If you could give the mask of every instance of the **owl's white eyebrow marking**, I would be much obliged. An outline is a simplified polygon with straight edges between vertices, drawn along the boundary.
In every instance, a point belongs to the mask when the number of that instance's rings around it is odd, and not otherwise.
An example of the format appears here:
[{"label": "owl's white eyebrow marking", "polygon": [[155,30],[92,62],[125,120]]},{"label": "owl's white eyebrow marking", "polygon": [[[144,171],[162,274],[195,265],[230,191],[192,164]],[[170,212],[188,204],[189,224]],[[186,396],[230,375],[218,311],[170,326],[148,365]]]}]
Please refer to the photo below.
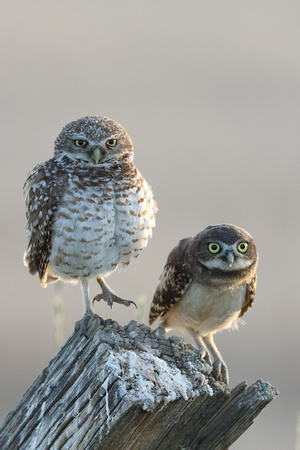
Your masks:
[{"label": "owl's white eyebrow marking", "polygon": [[114,139],[118,139],[119,138],[119,134],[113,134],[108,136],[104,139],[107,140]]},{"label": "owl's white eyebrow marking", "polygon": [[85,135],[84,133],[67,133],[68,137],[73,140],[77,139],[88,140]]}]

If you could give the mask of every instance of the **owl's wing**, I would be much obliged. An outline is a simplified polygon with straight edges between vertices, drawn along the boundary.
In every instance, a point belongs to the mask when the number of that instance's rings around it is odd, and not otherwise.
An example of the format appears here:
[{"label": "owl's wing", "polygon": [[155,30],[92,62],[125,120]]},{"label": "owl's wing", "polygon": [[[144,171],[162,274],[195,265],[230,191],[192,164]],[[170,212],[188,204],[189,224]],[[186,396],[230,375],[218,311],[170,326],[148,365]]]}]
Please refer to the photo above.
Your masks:
[{"label": "owl's wing", "polygon": [[240,312],[239,317],[242,317],[248,309],[252,307],[255,296],[257,278],[256,273],[249,284],[247,284],[247,288],[246,292],[245,301]]},{"label": "owl's wing", "polygon": [[51,249],[52,226],[56,211],[64,188],[68,179],[68,175],[54,158],[53,158],[35,167],[28,177],[24,185],[24,194],[27,194],[26,201],[26,211],[27,223],[26,232],[29,234],[27,247],[24,256],[24,264],[28,266],[31,274],[38,273],[41,280],[48,266]]},{"label": "owl's wing", "polygon": [[151,306],[149,317],[150,326],[159,316],[165,315],[172,307],[176,302],[180,300],[182,296],[192,281],[192,275],[189,269],[189,265],[184,258],[184,254],[190,240],[189,238],[181,241],[172,251],[169,256],[166,264],[160,278]]}]

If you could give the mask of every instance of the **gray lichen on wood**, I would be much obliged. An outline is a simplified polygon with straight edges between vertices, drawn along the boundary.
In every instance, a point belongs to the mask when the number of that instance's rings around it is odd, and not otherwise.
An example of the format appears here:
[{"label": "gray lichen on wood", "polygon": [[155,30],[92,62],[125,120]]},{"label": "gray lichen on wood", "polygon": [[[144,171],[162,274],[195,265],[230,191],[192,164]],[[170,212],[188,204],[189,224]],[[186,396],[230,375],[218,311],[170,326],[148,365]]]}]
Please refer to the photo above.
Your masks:
[{"label": "gray lichen on wood", "polygon": [[244,382],[232,391],[222,383],[218,383],[210,377],[211,367],[199,360],[199,352],[176,336],[166,339],[162,327],[153,331],[147,326],[131,321],[125,328],[110,320],[104,320],[96,316],[89,322],[88,340],[76,330],[25,394],[16,408],[7,417],[0,431],[0,449],[127,449],[152,449],[210,448],[221,449],[228,448],[253,421],[256,416],[277,394],[277,390],[267,383],[260,381],[249,387]]}]

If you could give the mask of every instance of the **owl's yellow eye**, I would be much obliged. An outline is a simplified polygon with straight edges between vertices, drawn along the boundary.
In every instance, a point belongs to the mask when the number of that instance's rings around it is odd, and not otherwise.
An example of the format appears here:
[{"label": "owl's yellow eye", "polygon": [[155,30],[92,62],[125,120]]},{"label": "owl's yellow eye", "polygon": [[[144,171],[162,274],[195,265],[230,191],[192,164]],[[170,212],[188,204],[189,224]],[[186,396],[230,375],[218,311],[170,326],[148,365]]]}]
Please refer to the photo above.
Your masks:
[{"label": "owl's yellow eye", "polygon": [[110,147],[116,146],[117,142],[117,140],[115,139],[110,139],[106,141],[106,145]]},{"label": "owl's yellow eye", "polygon": [[248,247],[248,243],[246,242],[242,242],[238,245],[237,249],[238,247],[239,252],[244,253],[247,251]]},{"label": "owl's yellow eye", "polygon": [[84,140],[75,140],[74,142],[77,147],[83,147],[87,145],[87,142]]},{"label": "owl's yellow eye", "polygon": [[208,248],[211,253],[215,254],[219,252],[221,247],[219,247],[221,246],[217,243],[211,242],[213,243],[209,243]]}]

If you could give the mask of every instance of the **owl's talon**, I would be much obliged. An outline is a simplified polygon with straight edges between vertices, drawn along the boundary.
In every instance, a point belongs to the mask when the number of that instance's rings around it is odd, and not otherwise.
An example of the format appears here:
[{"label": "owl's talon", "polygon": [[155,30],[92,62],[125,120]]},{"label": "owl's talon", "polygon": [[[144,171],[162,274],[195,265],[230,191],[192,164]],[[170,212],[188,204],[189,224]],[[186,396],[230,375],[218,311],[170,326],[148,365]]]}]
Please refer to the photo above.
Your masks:
[{"label": "owl's talon", "polygon": [[102,293],[95,296],[93,300],[93,305],[95,301],[99,301],[103,300],[107,302],[108,306],[112,309],[113,303],[117,303],[122,304],[127,307],[128,307],[132,304],[137,308],[137,306],[135,302],[128,300],[122,299],[112,292],[108,286],[101,277],[97,277],[97,281],[100,286],[102,290]]},{"label": "owl's talon", "polygon": [[79,334],[87,339],[89,339],[89,334],[88,332],[90,324],[90,320],[96,315],[90,308],[88,309],[87,309],[83,317],[80,321],[76,322],[75,327],[75,331],[78,332],[79,332]]},{"label": "owl's talon", "polygon": [[213,367],[212,374],[215,379],[216,380],[225,383],[227,386],[229,383],[229,378],[227,366],[225,365],[224,361],[220,360],[221,359],[216,359],[213,363]]},{"label": "owl's talon", "polygon": [[83,319],[77,322],[76,321],[75,327],[75,331],[79,333],[79,334],[87,339],[89,338],[87,331],[87,320]]},{"label": "owl's talon", "polygon": [[202,363],[206,363],[210,365],[212,364],[211,361],[211,359],[208,351],[204,348],[204,347],[200,349],[200,360]]},{"label": "owl's talon", "polygon": [[208,351],[206,351],[205,355],[203,359],[205,360],[203,361],[210,365],[212,365],[211,359],[210,355]]},{"label": "owl's talon", "polygon": [[135,302],[129,300],[123,299],[110,292],[108,295],[107,291],[105,294],[103,293],[96,295],[93,300],[93,305],[95,301],[99,302],[99,301],[103,300],[107,303],[110,308],[112,308],[113,304],[114,303],[118,303],[128,307],[132,304],[137,308],[137,306]]},{"label": "owl's talon", "polygon": [[83,324],[82,326],[81,324],[80,331],[80,335],[86,338],[87,340],[89,337],[87,333],[86,329]]},{"label": "owl's talon", "polygon": [[197,334],[190,331],[192,333],[196,343],[197,347],[198,350],[200,354],[200,358],[199,358],[202,363],[206,363],[210,365],[212,365],[212,364],[209,352],[203,344],[202,338],[197,335]]}]

